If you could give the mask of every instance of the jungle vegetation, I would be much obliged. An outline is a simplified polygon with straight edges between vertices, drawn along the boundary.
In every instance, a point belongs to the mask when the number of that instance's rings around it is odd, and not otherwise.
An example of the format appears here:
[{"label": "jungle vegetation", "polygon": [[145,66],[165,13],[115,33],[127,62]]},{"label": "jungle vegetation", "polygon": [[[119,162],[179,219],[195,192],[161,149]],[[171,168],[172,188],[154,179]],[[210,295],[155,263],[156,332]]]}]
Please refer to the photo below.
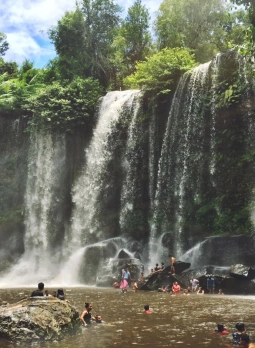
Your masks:
[{"label": "jungle vegetation", "polygon": [[[73,129],[75,124],[86,123],[94,114],[96,101],[105,91],[137,87],[153,93],[169,93],[174,87],[175,77],[188,70],[194,65],[208,61],[218,52],[234,47],[244,47],[244,43],[250,40],[247,47],[251,50],[252,33],[247,40],[247,32],[254,30],[254,5],[248,1],[233,0],[233,5],[223,0],[163,0],[159,6],[155,21],[151,22],[149,11],[140,0],[135,0],[124,18],[121,9],[113,0],[82,0],[73,12],[66,12],[54,27],[49,28],[48,34],[56,49],[56,58],[48,63],[46,67],[41,69],[35,68],[33,62],[26,60],[19,66],[14,62],[6,62],[3,57],[8,48],[8,39],[4,33],[0,33],[0,111],[4,114],[18,114],[28,118],[33,129],[37,126],[63,131],[66,124],[66,131]],[[74,101],[74,89],[81,96]],[[70,106],[74,103],[78,107],[73,109],[70,116]],[[77,105],[82,101],[83,105],[81,109]]]}]

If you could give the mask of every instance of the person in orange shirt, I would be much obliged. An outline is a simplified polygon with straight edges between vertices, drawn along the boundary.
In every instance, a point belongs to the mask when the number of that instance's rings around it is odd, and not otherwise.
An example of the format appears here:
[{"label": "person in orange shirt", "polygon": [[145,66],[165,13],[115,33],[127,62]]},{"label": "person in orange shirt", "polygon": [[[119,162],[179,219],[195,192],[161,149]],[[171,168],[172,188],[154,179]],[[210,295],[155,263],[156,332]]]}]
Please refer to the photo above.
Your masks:
[{"label": "person in orange shirt", "polygon": [[180,294],[181,288],[179,284],[177,283],[179,282],[174,282],[173,287],[172,285],[172,290],[174,294]]}]

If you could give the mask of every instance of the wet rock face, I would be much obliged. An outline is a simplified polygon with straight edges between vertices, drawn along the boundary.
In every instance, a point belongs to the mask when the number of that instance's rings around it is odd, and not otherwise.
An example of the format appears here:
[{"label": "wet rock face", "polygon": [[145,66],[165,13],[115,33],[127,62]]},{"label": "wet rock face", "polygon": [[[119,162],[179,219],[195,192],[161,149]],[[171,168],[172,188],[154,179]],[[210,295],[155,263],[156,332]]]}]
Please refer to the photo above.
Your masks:
[{"label": "wet rock face", "polygon": [[191,263],[191,267],[199,267],[207,265],[230,266],[234,264],[241,264],[254,266],[255,262],[254,253],[255,255],[255,234],[243,234],[241,235],[227,236],[208,237],[202,242],[191,249],[182,256],[182,261],[187,261]]},{"label": "wet rock face", "polygon": [[32,341],[36,340],[40,341],[59,340],[63,339],[67,335],[75,334],[81,327],[78,311],[66,301],[62,301],[52,297],[32,297],[34,298],[25,299],[13,304],[0,307],[0,336],[8,340],[15,341]]}]

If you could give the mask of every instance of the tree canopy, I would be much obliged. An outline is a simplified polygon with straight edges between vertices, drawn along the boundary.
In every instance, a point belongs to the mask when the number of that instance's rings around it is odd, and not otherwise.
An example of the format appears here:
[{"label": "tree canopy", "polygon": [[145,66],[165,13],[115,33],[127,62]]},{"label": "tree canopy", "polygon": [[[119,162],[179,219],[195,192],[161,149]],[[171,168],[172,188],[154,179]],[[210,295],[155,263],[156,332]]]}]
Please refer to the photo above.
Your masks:
[{"label": "tree canopy", "polygon": [[240,9],[237,13],[230,11],[229,5],[223,0],[212,0],[208,1],[200,0],[163,0],[159,8],[158,15],[155,24],[155,30],[157,37],[157,44],[160,49],[167,47],[179,47],[192,49],[195,54],[196,60],[201,63],[208,61],[218,52],[228,48],[229,41],[233,41],[237,44],[240,40],[240,36],[244,37],[243,32],[238,29],[242,28],[243,20]]}]

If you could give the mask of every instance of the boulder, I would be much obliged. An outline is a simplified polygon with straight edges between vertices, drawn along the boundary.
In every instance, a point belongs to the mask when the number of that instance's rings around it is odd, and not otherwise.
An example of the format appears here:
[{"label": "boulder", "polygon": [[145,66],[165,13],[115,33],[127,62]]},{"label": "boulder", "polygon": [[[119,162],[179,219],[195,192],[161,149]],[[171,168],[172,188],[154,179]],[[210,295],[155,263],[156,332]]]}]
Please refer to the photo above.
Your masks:
[{"label": "boulder", "polygon": [[189,250],[182,256],[182,260],[191,263],[191,267],[194,268],[209,265],[226,266],[230,266],[234,264],[241,264],[253,266],[254,265],[255,243],[255,234],[243,234],[241,235],[235,235],[215,236],[209,237]]},{"label": "boulder", "polygon": [[[182,288],[186,288],[188,286],[188,282],[180,275],[176,273],[175,275],[171,275],[170,269],[170,265],[162,271],[156,272],[146,277],[142,281],[138,283],[138,286],[140,290],[148,290],[153,291],[157,290],[163,286],[161,285],[165,285],[167,288],[172,287],[172,285],[175,281],[179,281],[178,282]],[[184,267],[189,267],[188,264],[185,264],[180,261],[179,262],[180,268],[187,269]]]},{"label": "boulder", "polygon": [[234,264],[236,265],[232,265],[230,269],[230,275],[238,279],[251,279],[255,277],[255,270],[248,266],[246,266],[242,264]]},{"label": "boulder", "polygon": [[[200,267],[195,269],[191,269],[187,270],[182,273],[182,278],[187,282],[193,277],[199,280],[199,284],[207,294],[207,279],[209,275],[213,276],[215,280],[215,293],[217,293],[219,289],[222,289],[225,294],[254,294],[255,290],[255,281],[249,278],[249,271],[253,275],[253,269],[250,270],[249,267],[242,265],[235,265],[231,267],[223,267],[208,265],[209,266]],[[248,271],[248,275],[246,276],[247,269]],[[237,272],[237,274],[231,273],[233,272]],[[241,273],[244,272],[244,274]]]},{"label": "boulder", "polygon": [[14,304],[6,305],[0,307],[0,336],[8,340],[15,341],[37,341],[61,340],[67,335],[72,335],[78,332],[81,328],[81,324],[79,318],[79,314],[75,308],[68,302],[52,297],[33,297],[24,299]]},{"label": "boulder", "polygon": [[180,274],[184,271],[188,269],[191,265],[191,263],[187,262],[180,261],[176,261],[175,266],[175,272],[176,274]]},{"label": "boulder", "polygon": [[119,251],[117,258],[120,259],[125,259],[130,258],[130,256],[126,251],[122,249],[122,250]]}]

